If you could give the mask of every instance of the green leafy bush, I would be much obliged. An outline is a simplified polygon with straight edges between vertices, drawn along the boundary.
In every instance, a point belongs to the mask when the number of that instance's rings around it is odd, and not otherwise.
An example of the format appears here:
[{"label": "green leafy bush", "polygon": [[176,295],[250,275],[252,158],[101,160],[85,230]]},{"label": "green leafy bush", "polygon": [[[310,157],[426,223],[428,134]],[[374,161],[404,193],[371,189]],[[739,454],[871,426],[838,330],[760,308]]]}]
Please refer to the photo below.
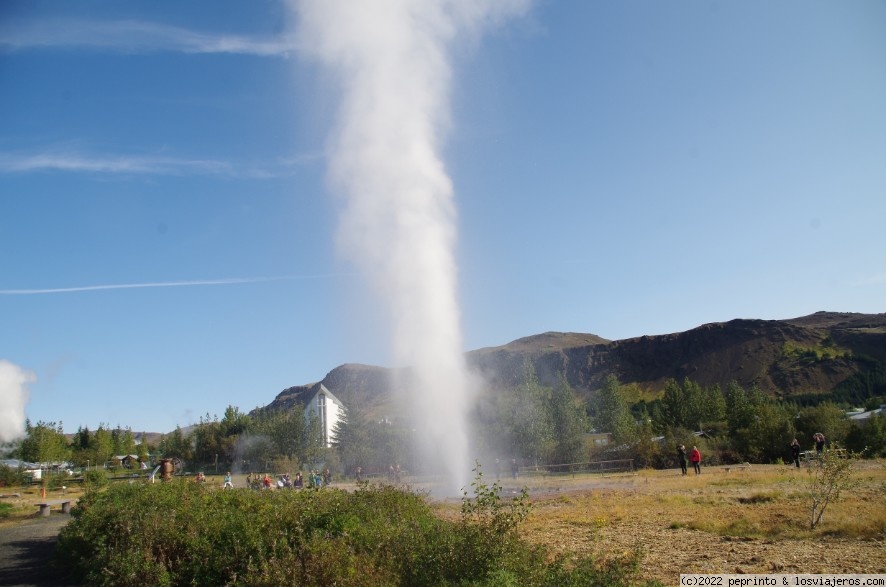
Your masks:
[{"label": "green leafy bush", "polygon": [[23,485],[27,483],[27,477],[21,470],[9,467],[5,465],[0,465],[0,487],[10,487]]},{"label": "green leafy bush", "polygon": [[101,488],[106,486],[109,482],[106,473],[102,470],[87,470],[84,475],[84,484],[87,490],[87,491]]},{"label": "green leafy bush", "polygon": [[47,490],[56,490],[60,489],[68,483],[68,477],[66,473],[62,473],[58,474],[47,475],[44,479],[44,483]]},{"label": "green leafy bush", "polygon": [[61,532],[57,552],[62,564],[74,571],[74,579],[90,585],[267,585],[271,584],[384,586],[393,585],[624,585],[635,575],[635,559],[599,566],[591,560],[551,559],[542,548],[530,546],[519,538],[515,528],[529,511],[525,493],[511,503],[502,502],[497,486],[485,487],[478,472],[474,499],[464,495],[461,520],[447,521],[434,515],[424,496],[388,486],[363,485],[354,493],[336,489],[317,491],[279,491],[219,490],[179,480],[161,484],[121,484],[84,496],[72,511],[72,520]]},{"label": "green leafy bush", "polygon": [[814,529],[821,521],[828,506],[840,498],[841,493],[856,488],[859,483],[856,477],[853,468],[859,455],[851,454],[840,456],[835,452],[827,450],[818,455],[817,464],[807,470],[808,478],[805,485],[809,495],[810,529]]}]

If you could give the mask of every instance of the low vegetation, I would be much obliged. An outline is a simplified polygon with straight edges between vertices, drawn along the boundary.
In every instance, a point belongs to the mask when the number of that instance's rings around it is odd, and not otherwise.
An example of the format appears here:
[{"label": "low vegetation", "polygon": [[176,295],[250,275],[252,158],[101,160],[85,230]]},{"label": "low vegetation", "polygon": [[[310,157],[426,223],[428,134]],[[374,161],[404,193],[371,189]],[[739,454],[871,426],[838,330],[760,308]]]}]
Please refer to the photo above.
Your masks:
[{"label": "low vegetation", "polygon": [[498,484],[486,485],[479,470],[470,495],[464,494],[460,515],[454,520],[436,514],[424,496],[388,486],[362,484],[355,490],[279,491],[219,490],[184,481],[155,484],[115,484],[106,490],[87,493],[72,512],[73,520],[61,531],[58,550],[64,566],[73,570],[75,580],[92,585],[264,585],[275,584],[330,585],[617,585],[637,584],[640,558],[634,551],[603,561],[590,556],[552,555],[543,545],[534,545],[520,536],[517,528],[531,511],[525,493],[505,502]]},{"label": "low vegetation", "polygon": [[807,484],[815,463],[798,468],[785,465],[762,465],[728,473],[720,467],[703,467],[701,475],[681,476],[677,470],[640,470],[637,474],[598,479],[549,478],[530,486],[533,510],[520,530],[522,536],[533,543],[546,544],[553,552],[594,556],[599,563],[628,549],[642,555],[640,577],[677,585],[680,573],[860,572],[857,569],[878,569],[870,572],[886,572],[881,546],[886,536],[886,503],[882,500],[886,483],[886,463],[882,460],[854,461],[854,486],[830,504],[820,524],[810,529],[809,515],[812,497]]},{"label": "low vegetation", "polygon": [[857,455],[848,455],[841,458],[831,451],[825,451],[819,455],[816,464],[810,468],[806,488],[809,494],[810,528],[814,529],[820,524],[828,506],[839,499],[841,494],[858,486],[859,482],[853,472],[853,465]]}]

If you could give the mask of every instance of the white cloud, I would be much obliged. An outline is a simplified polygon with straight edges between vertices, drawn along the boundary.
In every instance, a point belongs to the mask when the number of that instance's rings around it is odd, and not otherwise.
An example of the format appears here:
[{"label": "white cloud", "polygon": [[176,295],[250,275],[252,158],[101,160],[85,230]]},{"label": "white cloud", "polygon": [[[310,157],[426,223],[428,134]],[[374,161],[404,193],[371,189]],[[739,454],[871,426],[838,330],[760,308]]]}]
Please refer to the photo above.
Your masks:
[{"label": "white cloud", "polygon": [[47,21],[23,21],[7,20],[0,23],[0,49],[13,50],[43,49],[77,47],[128,53],[177,52],[195,54],[237,54],[261,56],[286,56],[293,51],[293,41],[287,37],[265,38],[220,34],[205,33],[154,22],[133,20],[103,21],[70,19]]},{"label": "white cloud", "polygon": [[239,178],[265,179],[288,175],[294,167],[305,162],[305,158],[295,158],[279,161],[277,167],[253,167],[246,165],[235,165],[229,162],[209,159],[183,159],[168,157],[89,154],[73,152],[49,152],[25,154],[15,153],[0,153],[0,173],[24,173],[44,171],[53,171],[116,174],[138,174],[182,176],[189,175],[203,175]]},{"label": "white cloud", "polygon": [[344,274],[331,273],[329,274],[301,275],[245,278],[230,278],[210,280],[196,280],[169,282],[153,282],[122,284],[110,284],[34,289],[14,289],[0,290],[0,295],[29,295],[63,293],[84,292],[105,290],[178,287],[243,284],[328,278],[344,275]]}]

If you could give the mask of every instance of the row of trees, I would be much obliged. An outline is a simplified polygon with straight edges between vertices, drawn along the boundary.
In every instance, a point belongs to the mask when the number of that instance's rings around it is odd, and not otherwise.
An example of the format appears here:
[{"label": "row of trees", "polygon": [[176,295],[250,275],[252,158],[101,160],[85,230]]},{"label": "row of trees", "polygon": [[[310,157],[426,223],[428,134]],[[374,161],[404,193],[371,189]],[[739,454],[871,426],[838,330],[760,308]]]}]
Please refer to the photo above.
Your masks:
[{"label": "row of trees", "polygon": [[314,463],[322,461],[325,455],[319,423],[315,418],[305,419],[303,409],[296,407],[292,409],[272,412],[259,412],[253,417],[232,406],[228,406],[222,418],[205,414],[187,435],[179,428],[163,437],[157,448],[160,454],[178,457],[188,463],[191,468],[203,468],[210,467],[251,471],[266,471],[286,465],[286,470],[296,467],[301,463]]},{"label": "row of trees", "polygon": [[[723,390],[718,386],[703,387],[689,379],[668,381],[662,394],[648,402],[635,384],[625,385],[609,376],[588,402],[576,395],[562,374],[553,388],[540,384],[531,362],[525,362],[521,382],[515,388],[486,393],[471,414],[475,455],[487,463],[498,457],[534,466],[586,462],[591,459],[634,458],[639,466],[671,466],[676,444],[699,445],[705,452],[707,462],[775,462],[788,457],[788,446],[794,437],[810,449],[814,432],[823,432],[831,442],[875,457],[886,453],[886,418],[875,417],[864,427],[848,422],[842,408],[832,403],[805,406],[774,400],[755,387],[745,388],[733,382]],[[27,423],[27,435],[16,451],[16,456],[34,462],[71,461],[78,465],[106,463],[115,455],[134,454],[146,460],[152,454],[178,457],[188,463],[189,469],[210,468],[249,471],[287,471],[322,466],[351,474],[358,466],[368,473],[384,471],[395,462],[412,471],[433,469],[414,452],[420,432],[412,429],[407,418],[375,420],[355,405],[338,424],[331,449],[324,446],[318,421],[306,417],[301,407],[276,412],[260,411],[251,416],[230,405],[221,418],[207,414],[187,433],[180,429],[164,436],[156,448],[136,441],[130,429],[99,427],[95,432],[81,427],[69,442],[59,422]],[[605,448],[593,445],[590,432],[610,432],[612,442]]]},{"label": "row of trees", "polygon": [[[662,465],[670,461],[675,444],[703,445],[713,459],[728,462],[745,461],[767,463],[788,459],[790,442],[796,437],[807,450],[813,447],[812,435],[818,432],[824,433],[831,444],[873,456],[886,455],[886,418],[874,416],[865,426],[849,421],[845,414],[845,409],[829,401],[808,407],[771,398],[755,387],[745,388],[734,382],[727,385],[725,391],[718,386],[705,388],[687,378],[681,383],[669,379],[661,397],[650,403],[641,402],[631,405],[626,399],[629,391],[614,378],[609,377],[597,397],[595,422],[600,429],[612,432],[614,443],[648,464]],[[646,440],[652,432],[662,441],[650,447]]]},{"label": "row of trees", "polygon": [[[623,385],[613,376],[608,377],[588,402],[579,400],[562,375],[553,387],[540,386],[531,363],[526,361],[522,383],[514,389],[501,391],[478,406],[474,427],[478,432],[480,448],[488,454],[508,454],[520,459],[522,463],[543,465],[585,462],[590,459],[633,458],[639,466],[669,466],[673,464],[676,444],[697,445],[703,449],[709,462],[749,462],[770,463],[789,459],[791,441],[796,437],[807,450],[813,447],[812,434],[823,432],[831,444],[873,456],[886,455],[886,417],[874,417],[864,426],[847,420],[844,407],[831,402],[805,405],[774,399],[754,386],[746,388],[733,381],[723,389],[719,386],[704,387],[689,379],[667,381],[663,393],[650,401],[644,400],[644,392],[634,384]],[[589,441],[588,432],[610,433],[612,442],[607,447],[596,447]]]},{"label": "row of trees", "polygon": [[98,465],[110,462],[115,456],[134,455],[146,459],[148,455],[148,446],[136,442],[133,432],[128,428],[111,428],[102,423],[95,431],[80,427],[71,440],[65,435],[62,423],[39,421],[34,425],[27,419],[25,437],[12,453],[23,461],[41,463],[52,463],[71,462],[81,465],[89,463]]}]

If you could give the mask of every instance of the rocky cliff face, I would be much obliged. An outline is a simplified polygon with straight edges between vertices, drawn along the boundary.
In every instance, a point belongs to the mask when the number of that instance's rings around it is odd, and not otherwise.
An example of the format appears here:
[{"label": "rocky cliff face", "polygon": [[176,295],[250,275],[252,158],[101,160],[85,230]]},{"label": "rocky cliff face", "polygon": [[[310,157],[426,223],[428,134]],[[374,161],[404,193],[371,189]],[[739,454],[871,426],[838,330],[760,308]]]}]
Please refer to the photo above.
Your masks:
[{"label": "rocky cliff face", "polygon": [[315,383],[290,387],[279,393],[273,401],[261,410],[282,410],[289,409],[297,405],[301,405],[316,392],[321,383],[347,406],[357,406],[370,411],[383,406],[390,400],[393,383],[394,370],[373,366],[357,364],[344,364],[330,371],[323,380]]},{"label": "rocky cliff face", "polygon": [[[703,386],[724,385],[733,380],[744,386],[756,385],[766,393],[787,397],[806,394],[828,394],[870,363],[858,360],[859,355],[886,362],[886,314],[860,314],[820,312],[809,316],[787,320],[738,320],[709,324],[681,333],[609,341],[591,334],[569,333],[546,333],[521,339],[500,347],[480,349],[466,354],[468,364],[485,378],[490,388],[509,387],[521,383],[525,359],[532,361],[540,382],[549,386],[556,385],[558,373],[564,373],[572,388],[581,395],[590,396],[611,373],[623,383],[634,383],[652,392],[660,391],[669,377],[679,380],[687,377]],[[389,401],[394,372],[384,368],[362,365],[343,365],[330,372],[322,382],[290,388],[280,393],[266,409],[286,408],[322,383],[348,405],[358,404],[367,408],[383,410]]]}]

